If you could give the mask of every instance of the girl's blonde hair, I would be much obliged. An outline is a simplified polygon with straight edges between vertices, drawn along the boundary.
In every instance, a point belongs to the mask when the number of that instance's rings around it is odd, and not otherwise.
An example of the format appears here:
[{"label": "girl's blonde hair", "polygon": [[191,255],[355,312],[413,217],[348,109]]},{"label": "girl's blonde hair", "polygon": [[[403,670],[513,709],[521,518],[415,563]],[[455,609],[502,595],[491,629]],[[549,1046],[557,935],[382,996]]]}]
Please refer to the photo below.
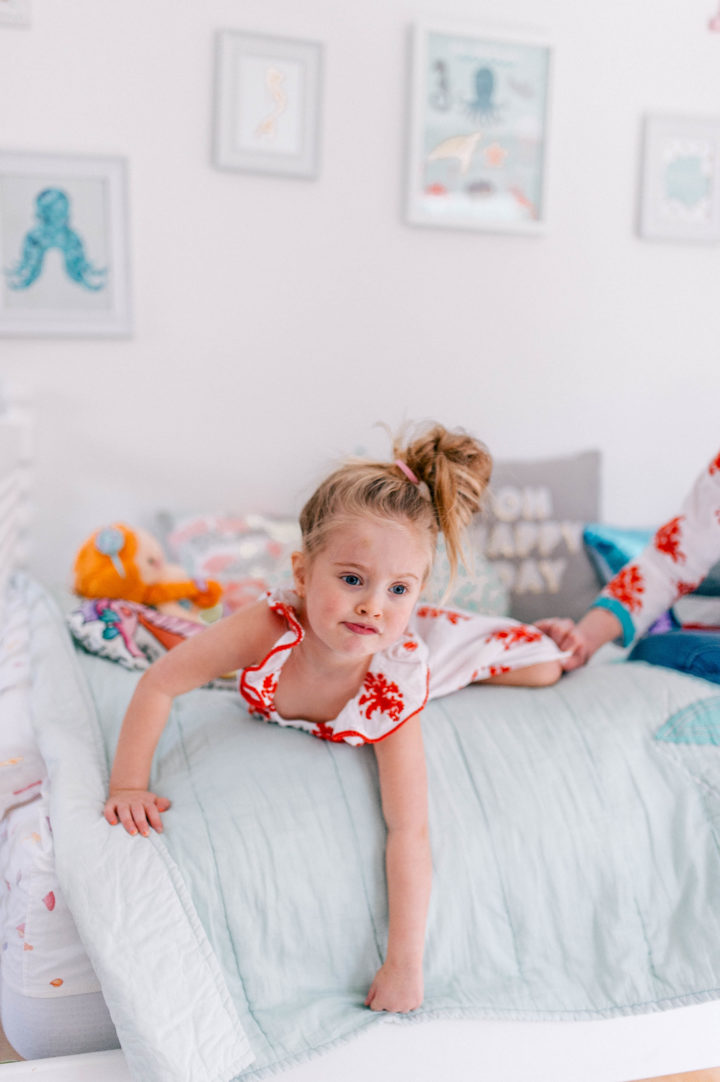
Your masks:
[{"label": "girl's blonde hair", "polygon": [[481,507],[492,469],[492,459],[485,445],[462,430],[449,430],[436,422],[419,429],[410,439],[402,435],[393,440],[393,462],[350,460],[333,472],[318,488],[304,506],[300,518],[304,550],[310,555],[322,548],[333,523],[342,518],[371,515],[381,518],[406,520],[431,533],[433,553],[439,530],[443,533],[452,581],[463,555],[462,546],[463,534],[472,517]]}]

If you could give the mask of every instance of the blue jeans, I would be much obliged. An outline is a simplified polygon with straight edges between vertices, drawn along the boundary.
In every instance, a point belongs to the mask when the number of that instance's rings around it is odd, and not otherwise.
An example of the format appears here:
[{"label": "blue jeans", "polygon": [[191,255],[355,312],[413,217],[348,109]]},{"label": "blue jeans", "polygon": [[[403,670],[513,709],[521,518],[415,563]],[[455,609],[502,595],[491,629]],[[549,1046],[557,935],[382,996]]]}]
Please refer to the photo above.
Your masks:
[{"label": "blue jeans", "polygon": [[703,632],[684,630],[675,630],[659,634],[647,635],[639,640],[629,655],[628,660],[641,660],[653,664],[675,669],[720,684],[720,633],[713,631]]}]

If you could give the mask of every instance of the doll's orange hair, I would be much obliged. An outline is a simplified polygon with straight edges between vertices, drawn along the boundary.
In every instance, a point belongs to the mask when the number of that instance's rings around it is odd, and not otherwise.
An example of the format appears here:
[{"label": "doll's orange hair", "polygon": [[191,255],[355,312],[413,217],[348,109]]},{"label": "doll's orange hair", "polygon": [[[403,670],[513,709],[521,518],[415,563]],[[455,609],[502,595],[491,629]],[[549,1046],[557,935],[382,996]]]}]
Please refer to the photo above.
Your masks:
[{"label": "doll's orange hair", "polygon": [[149,584],[143,581],[135,561],[138,545],[137,536],[133,530],[121,523],[116,523],[111,527],[122,534],[124,542],[117,555],[125,574],[120,574],[111,556],[104,553],[98,548],[97,539],[101,531],[95,531],[79,550],[74,565],[74,589],[77,594],[89,598],[105,598],[122,599],[149,605],[158,605],[167,601],[191,600],[202,609],[212,607],[220,600],[221,588],[218,583],[210,581],[200,583],[190,580]]},{"label": "doll's orange hair", "polygon": [[111,557],[100,551],[96,543],[100,530],[94,532],[91,536],[81,547],[76,557],[74,568],[74,591],[82,596],[90,598],[110,597],[141,602],[146,588],[141,581],[139,572],[134,560],[137,549],[137,538],[134,532],[122,523],[113,523],[112,529],[119,531],[125,540],[117,555],[125,572],[125,578],[120,575]]}]

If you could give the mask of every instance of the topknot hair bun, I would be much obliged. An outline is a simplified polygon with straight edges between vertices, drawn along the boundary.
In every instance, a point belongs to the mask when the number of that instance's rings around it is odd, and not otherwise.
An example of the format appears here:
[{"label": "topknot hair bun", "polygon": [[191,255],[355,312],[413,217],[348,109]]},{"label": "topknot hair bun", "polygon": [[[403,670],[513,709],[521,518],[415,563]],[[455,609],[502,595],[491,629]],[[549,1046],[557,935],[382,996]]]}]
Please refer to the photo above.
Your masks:
[{"label": "topknot hair bun", "polygon": [[443,533],[452,574],[454,575],[458,561],[462,556],[462,540],[464,532],[473,517],[482,506],[492,471],[492,457],[484,444],[461,429],[449,430],[442,425],[434,423],[417,432],[413,438],[395,440],[393,451],[429,489],[439,528]]}]

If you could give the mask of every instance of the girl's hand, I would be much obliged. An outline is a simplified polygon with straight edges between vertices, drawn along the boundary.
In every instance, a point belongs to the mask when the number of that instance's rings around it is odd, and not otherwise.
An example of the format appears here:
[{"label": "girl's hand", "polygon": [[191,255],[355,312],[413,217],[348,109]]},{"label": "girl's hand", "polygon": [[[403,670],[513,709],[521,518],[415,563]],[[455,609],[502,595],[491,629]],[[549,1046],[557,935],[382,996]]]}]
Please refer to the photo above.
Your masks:
[{"label": "girl's hand", "polygon": [[104,816],[110,825],[116,825],[119,821],[130,835],[139,833],[144,836],[148,836],[150,827],[160,834],[163,830],[160,812],[164,812],[172,805],[170,800],[146,790],[136,789],[118,789],[109,796],[104,808]]},{"label": "girl's hand", "polygon": [[582,628],[571,619],[561,618],[550,618],[536,621],[535,626],[546,635],[553,640],[561,651],[572,651],[572,655],[560,661],[564,671],[571,671],[585,664],[591,655],[592,651]]},{"label": "girl's hand", "polygon": [[423,983],[422,970],[415,967],[400,967],[386,961],[377,972],[364,1004],[374,1011],[389,1011],[403,1013],[413,1011],[422,1005],[423,997]]}]

